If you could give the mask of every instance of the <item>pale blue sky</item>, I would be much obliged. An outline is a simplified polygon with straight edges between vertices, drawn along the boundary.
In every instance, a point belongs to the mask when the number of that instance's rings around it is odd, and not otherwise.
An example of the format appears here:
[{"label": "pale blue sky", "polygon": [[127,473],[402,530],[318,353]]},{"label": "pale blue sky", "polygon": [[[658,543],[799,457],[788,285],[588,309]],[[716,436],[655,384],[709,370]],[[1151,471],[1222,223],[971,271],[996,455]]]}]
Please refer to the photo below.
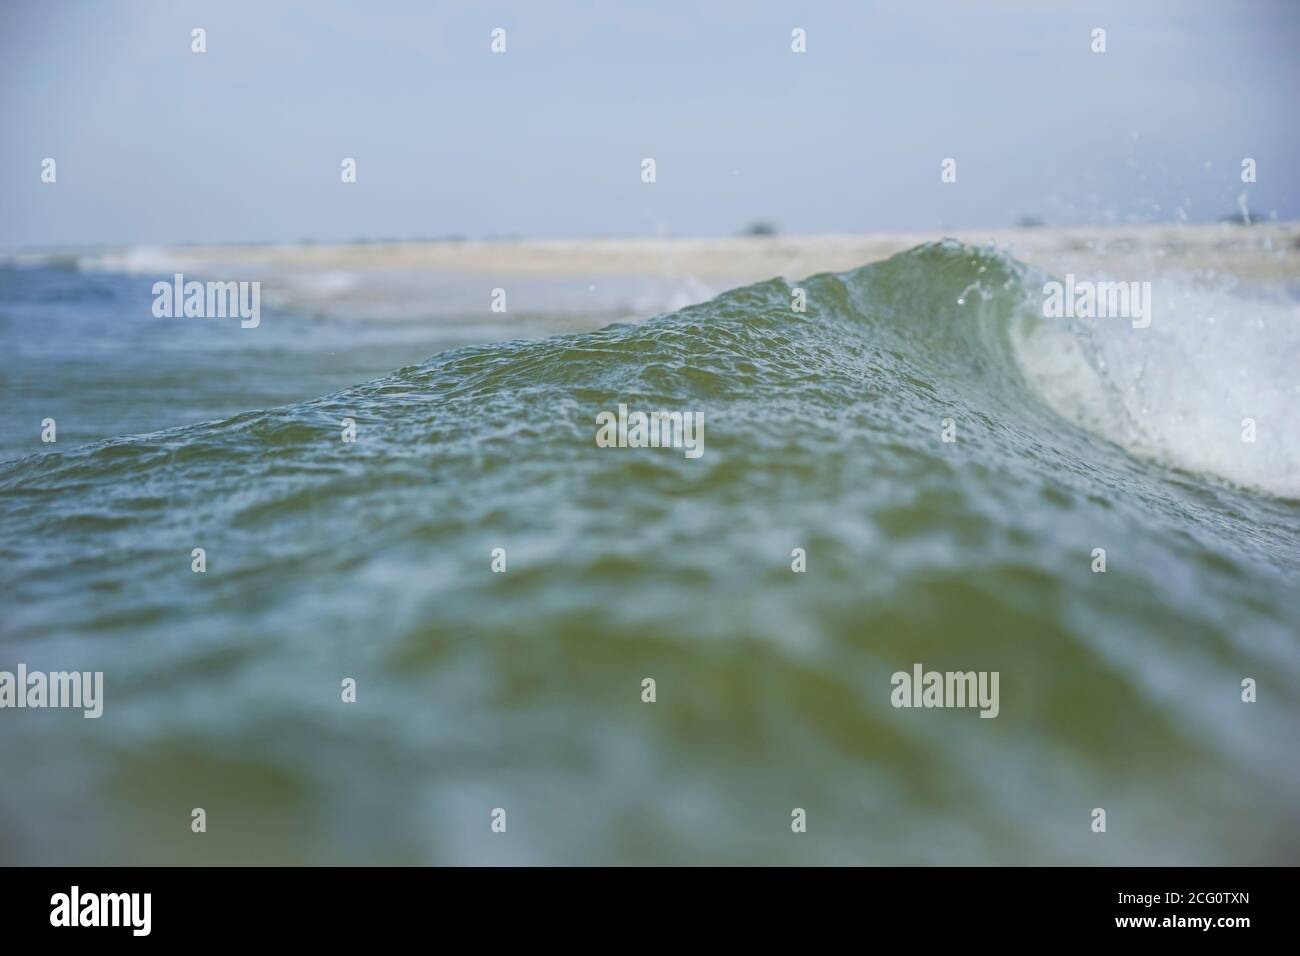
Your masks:
[{"label": "pale blue sky", "polygon": [[[273,0],[5,0],[0,13],[0,246],[187,241],[522,236],[728,235],[761,218],[793,233],[995,227],[1028,213],[1054,224],[1174,220],[1180,204],[1193,222],[1231,214],[1243,189],[1254,212],[1296,219],[1300,139],[1295,120],[1300,78],[1300,2],[1083,2],[767,2],[763,0],[476,2],[277,2]],[[1242,186],[1238,166],[1245,155],[1258,160],[1258,183]],[[47,155],[58,160],[58,184],[40,183],[40,162]],[[358,184],[339,183],[340,159],[358,159]],[[958,183],[940,184],[940,160],[958,159]],[[207,28],[208,53],[189,52],[193,26]],[[658,183],[639,182],[643,156],[656,157]],[[507,54],[489,52],[490,30],[508,30]],[[808,53],[790,53],[790,30],[807,29]],[[1091,54],[1089,32],[1105,27],[1109,51]]]}]

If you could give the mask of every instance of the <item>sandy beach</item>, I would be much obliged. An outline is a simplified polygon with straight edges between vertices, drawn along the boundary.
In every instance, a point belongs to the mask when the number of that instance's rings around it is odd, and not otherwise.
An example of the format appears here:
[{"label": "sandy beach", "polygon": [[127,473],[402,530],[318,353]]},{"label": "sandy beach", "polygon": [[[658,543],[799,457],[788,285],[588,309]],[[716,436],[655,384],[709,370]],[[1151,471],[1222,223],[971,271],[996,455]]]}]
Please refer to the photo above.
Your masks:
[{"label": "sandy beach", "polygon": [[973,231],[754,237],[412,242],[364,244],[259,246],[238,245],[178,247],[171,252],[199,264],[263,262],[292,270],[401,269],[524,276],[567,276],[633,274],[688,275],[746,283],[777,275],[793,277],[827,271],[842,271],[882,259],[928,241],[948,237],[973,245],[993,244],[1020,259],[1055,271],[1083,260],[1100,268],[1118,267],[1146,250],[1194,268],[1213,263],[1247,271],[1268,269],[1259,253],[1269,252],[1288,269],[1300,269],[1300,222],[1257,224],[1248,228],[1232,223],[1173,226],[1089,227],[1067,228],[1029,227]]},{"label": "sandy beach", "polygon": [[[1135,279],[1175,274],[1213,283],[1217,275],[1230,274],[1240,281],[1283,281],[1300,277],[1300,222],[1267,223],[1246,227],[1233,223],[1062,228],[1030,227],[975,231],[755,237],[456,241],[326,244],[229,244],[89,250],[74,257],[84,269],[142,275],[183,272],[195,277],[256,279],[262,282],[271,301],[284,307],[349,318],[412,318],[489,315],[491,288],[507,288],[510,313],[535,316],[561,313],[584,326],[583,317],[641,317],[703,301],[736,286],[777,276],[790,279],[860,267],[925,243],[950,236],[970,245],[992,245],[1014,257],[1058,276],[1070,272],[1101,277]],[[15,262],[48,260],[47,253],[13,256]]]}]

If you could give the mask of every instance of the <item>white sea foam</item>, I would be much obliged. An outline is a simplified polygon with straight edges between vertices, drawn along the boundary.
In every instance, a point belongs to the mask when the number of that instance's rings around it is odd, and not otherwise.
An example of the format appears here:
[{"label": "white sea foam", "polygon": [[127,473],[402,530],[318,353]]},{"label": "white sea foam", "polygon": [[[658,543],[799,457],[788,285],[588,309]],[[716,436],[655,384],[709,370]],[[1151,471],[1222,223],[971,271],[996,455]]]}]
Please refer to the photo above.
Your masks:
[{"label": "white sea foam", "polygon": [[[1214,475],[1230,482],[1289,498],[1300,498],[1300,434],[1295,413],[1300,402],[1300,304],[1279,285],[1242,287],[1226,280],[1208,288],[1204,282],[1168,277],[1154,281],[1154,320],[1149,328],[1132,328],[1129,323],[1102,320],[1067,323],[1049,319],[1019,327],[1011,336],[1016,356],[1031,385],[1057,413],[1136,454],[1186,470]],[[1249,418],[1254,423],[1255,441],[1244,440]]]},{"label": "white sea foam", "polygon": [[182,270],[184,260],[172,250],[165,247],[149,246],[134,246],[83,254],[77,258],[77,269],[86,272],[103,272],[133,275],[149,275],[169,273]]}]

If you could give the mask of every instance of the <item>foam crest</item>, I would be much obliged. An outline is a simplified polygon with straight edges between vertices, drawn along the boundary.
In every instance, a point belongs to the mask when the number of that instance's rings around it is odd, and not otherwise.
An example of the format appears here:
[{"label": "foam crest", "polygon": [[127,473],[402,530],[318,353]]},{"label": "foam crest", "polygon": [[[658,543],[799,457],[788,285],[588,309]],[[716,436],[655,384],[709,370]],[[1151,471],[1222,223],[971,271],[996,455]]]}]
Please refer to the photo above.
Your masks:
[{"label": "foam crest", "polygon": [[1300,396],[1300,306],[1282,285],[1206,287],[1203,282],[1169,277],[1153,282],[1154,317],[1150,328],[1134,328],[1123,319],[1033,321],[1012,329],[1013,350],[1030,384],[1057,413],[1136,454],[1179,468],[1287,498],[1300,498],[1300,429],[1296,428],[1295,409]]}]

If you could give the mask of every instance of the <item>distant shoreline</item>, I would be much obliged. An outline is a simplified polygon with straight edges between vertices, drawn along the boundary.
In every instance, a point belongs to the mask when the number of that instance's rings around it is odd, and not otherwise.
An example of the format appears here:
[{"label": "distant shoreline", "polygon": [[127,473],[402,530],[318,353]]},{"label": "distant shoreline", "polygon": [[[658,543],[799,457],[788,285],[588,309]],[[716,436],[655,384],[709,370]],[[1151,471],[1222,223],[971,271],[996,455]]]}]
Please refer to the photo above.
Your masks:
[{"label": "distant shoreline", "polygon": [[1051,273],[1142,281],[1177,272],[1207,281],[1286,282],[1300,280],[1300,222],[1268,222],[1245,226],[1233,223],[1055,228],[1035,226],[953,232],[675,238],[508,240],[448,240],[378,243],[228,244],[106,248],[20,254],[1,259],[10,263],[59,266],[164,279],[178,272],[194,278],[259,280],[273,303],[314,313],[353,317],[418,318],[486,312],[492,288],[509,289],[512,313],[644,316],[701,302],[727,289],[779,276],[793,281],[820,272],[842,272],[881,260],[924,243],[950,237],[971,245],[994,245],[1019,260]]},{"label": "distant shoreline", "polygon": [[[996,244],[1022,260],[1045,266],[1075,254],[1112,261],[1142,248],[1160,248],[1166,256],[1182,259],[1225,258],[1234,263],[1281,251],[1283,260],[1300,262],[1300,222],[1264,222],[1246,226],[1234,223],[1066,227],[1033,226],[980,230],[881,233],[670,238],[448,240],[335,243],[249,243],[155,246],[147,249],[188,265],[244,262],[308,270],[401,269],[539,276],[669,274],[682,271],[705,278],[752,280],[778,275],[795,276],[821,271],[841,271],[881,259],[925,242],[950,237],[969,244]],[[129,257],[136,249],[94,249],[11,253],[3,258],[13,263],[75,254]]]}]

